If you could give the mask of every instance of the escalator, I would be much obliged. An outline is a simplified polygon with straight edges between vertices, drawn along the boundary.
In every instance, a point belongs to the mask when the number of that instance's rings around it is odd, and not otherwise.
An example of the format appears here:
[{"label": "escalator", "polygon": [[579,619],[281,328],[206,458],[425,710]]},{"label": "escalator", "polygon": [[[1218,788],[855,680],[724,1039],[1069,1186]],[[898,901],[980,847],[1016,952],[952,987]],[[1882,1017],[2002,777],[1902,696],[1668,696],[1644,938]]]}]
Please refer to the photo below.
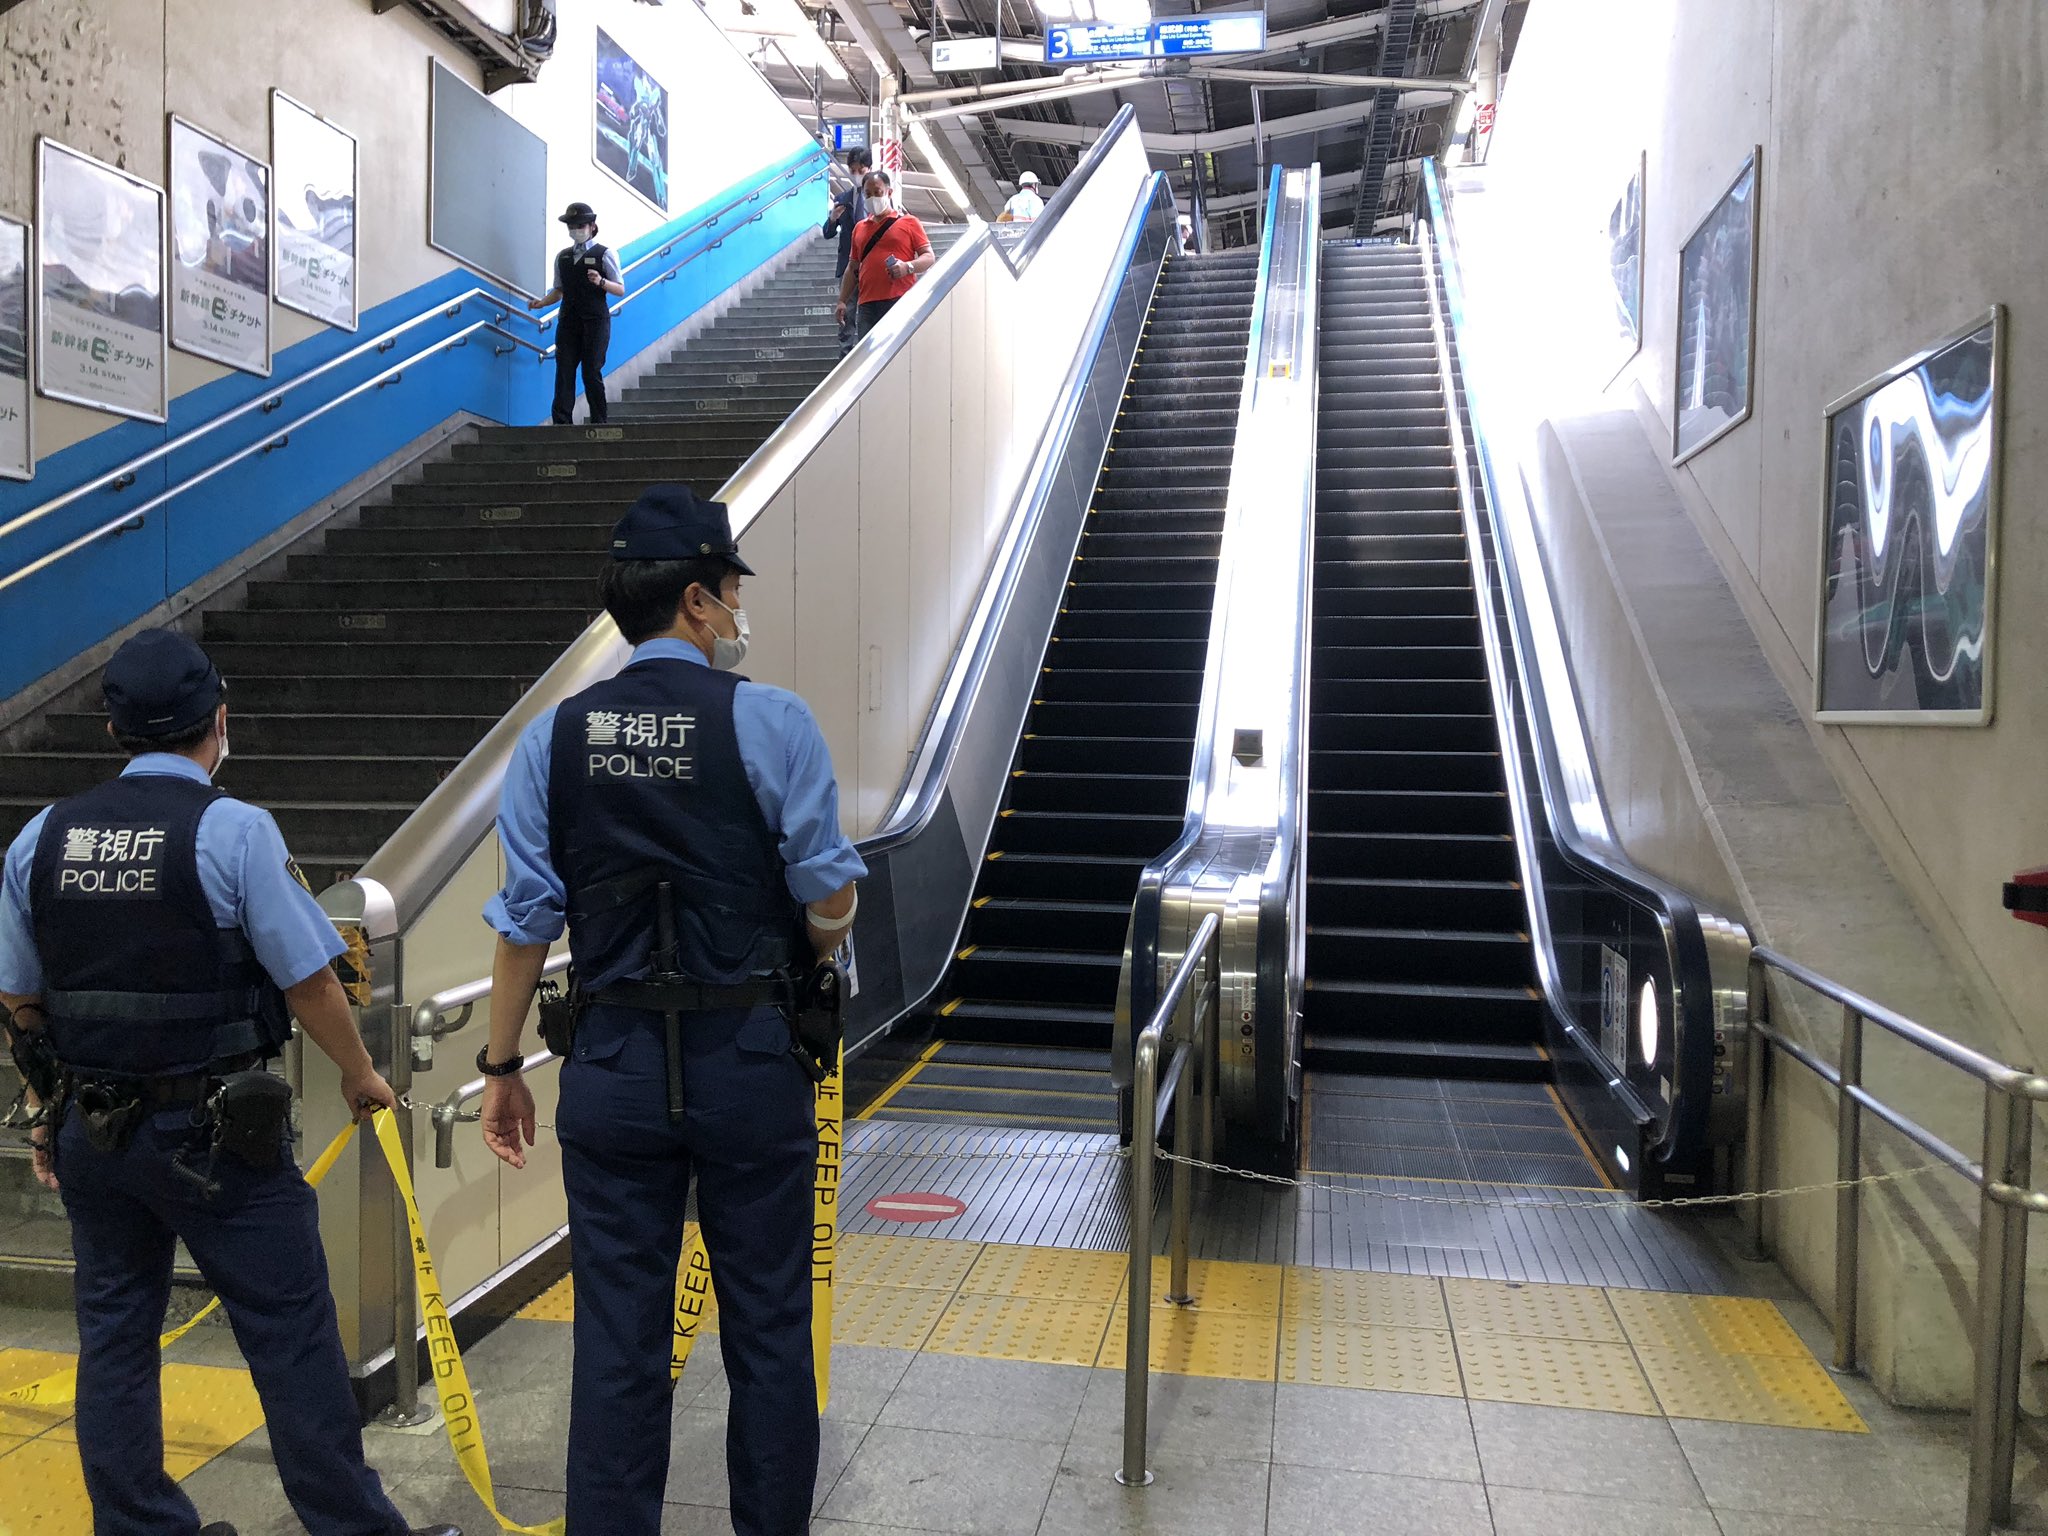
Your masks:
[{"label": "escalator", "polygon": [[922,1049],[862,1112],[869,1117],[1114,1132],[1118,1113],[1108,1065],[1127,926],[1141,870],[1182,828],[1258,264],[1257,251],[1171,260],[1162,276],[1080,541],[956,954],[928,1008],[906,1031]]},{"label": "escalator", "polygon": [[1307,975],[1303,1023],[1303,1157],[1321,1171],[1484,1182],[1596,1186],[1606,1182],[1578,1139],[1556,1093],[1472,575],[1430,314],[1429,271],[1417,246],[1327,245],[1321,283],[1308,832]]}]

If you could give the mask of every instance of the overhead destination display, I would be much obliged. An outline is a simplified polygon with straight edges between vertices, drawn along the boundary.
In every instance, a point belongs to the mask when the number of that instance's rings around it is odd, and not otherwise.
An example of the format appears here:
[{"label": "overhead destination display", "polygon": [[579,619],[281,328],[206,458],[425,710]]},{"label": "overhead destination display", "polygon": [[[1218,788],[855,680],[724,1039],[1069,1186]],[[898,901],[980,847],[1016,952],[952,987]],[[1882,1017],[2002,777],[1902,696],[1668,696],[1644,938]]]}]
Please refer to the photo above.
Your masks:
[{"label": "overhead destination display", "polygon": [[1081,23],[1050,24],[1046,29],[1045,58],[1049,64],[1200,56],[1261,51],[1266,45],[1265,13],[1251,12],[1157,18],[1143,24]]}]

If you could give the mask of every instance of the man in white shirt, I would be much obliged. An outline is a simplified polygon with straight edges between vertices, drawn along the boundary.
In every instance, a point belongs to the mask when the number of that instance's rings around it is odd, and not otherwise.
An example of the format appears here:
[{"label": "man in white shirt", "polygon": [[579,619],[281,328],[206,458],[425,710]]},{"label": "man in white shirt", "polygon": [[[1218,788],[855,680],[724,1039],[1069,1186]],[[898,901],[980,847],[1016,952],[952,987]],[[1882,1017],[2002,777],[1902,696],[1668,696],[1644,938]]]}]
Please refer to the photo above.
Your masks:
[{"label": "man in white shirt", "polygon": [[1019,178],[1017,192],[1006,204],[998,222],[1032,222],[1042,213],[1045,205],[1039,190],[1040,180],[1035,172],[1025,171]]}]

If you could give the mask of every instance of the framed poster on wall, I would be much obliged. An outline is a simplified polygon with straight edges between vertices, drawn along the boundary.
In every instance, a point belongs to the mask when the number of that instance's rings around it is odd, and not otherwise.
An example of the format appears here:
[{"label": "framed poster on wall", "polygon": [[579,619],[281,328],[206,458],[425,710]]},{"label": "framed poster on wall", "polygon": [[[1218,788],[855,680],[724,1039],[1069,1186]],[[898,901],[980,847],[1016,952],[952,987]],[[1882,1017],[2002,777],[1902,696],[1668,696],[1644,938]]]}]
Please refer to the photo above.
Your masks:
[{"label": "framed poster on wall", "polygon": [[1747,420],[1752,408],[1761,146],[1750,153],[1731,184],[1680,248],[1673,461],[1680,464]]},{"label": "framed poster on wall", "polygon": [[594,90],[594,159],[598,166],[666,215],[669,207],[668,176],[669,92],[600,27],[597,32]]},{"label": "framed poster on wall", "polygon": [[2004,316],[1996,306],[1987,315],[1891,368],[1828,407],[1820,607],[1815,674],[1817,719],[1827,723],[1982,725],[1991,721],[1992,613],[2001,444],[1999,418]]},{"label": "framed poster on wall", "polygon": [[47,138],[38,139],[38,300],[37,391],[48,397],[157,423],[166,419],[167,401],[163,273],[165,244],[164,193],[157,186]]},{"label": "framed poster on wall", "polygon": [[30,335],[29,278],[34,265],[31,225],[0,216],[0,477],[25,480],[33,476],[32,398],[28,360]]},{"label": "framed poster on wall", "polygon": [[271,175],[269,165],[174,114],[169,119],[171,231],[170,304],[171,344],[177,348],[264,377],[271,372]]},{"label": "framed poster on wall", "polygon": [[1642,336],[1643,274],[1643,221],[1646,155],[1639,155],[1634,174],[1610,213],[1607,230],[1610,280],[1613,294],[1617,346],[1615,370],[1622,368],[1640,351]]},{"label": "framed poster on wall", "polygon": [[272,92],[272,151],[275,186],[275,289],[278,302],[342,329],[353,331],[358,325],[357,260],[358,157],[355,137],[274,88]]}]

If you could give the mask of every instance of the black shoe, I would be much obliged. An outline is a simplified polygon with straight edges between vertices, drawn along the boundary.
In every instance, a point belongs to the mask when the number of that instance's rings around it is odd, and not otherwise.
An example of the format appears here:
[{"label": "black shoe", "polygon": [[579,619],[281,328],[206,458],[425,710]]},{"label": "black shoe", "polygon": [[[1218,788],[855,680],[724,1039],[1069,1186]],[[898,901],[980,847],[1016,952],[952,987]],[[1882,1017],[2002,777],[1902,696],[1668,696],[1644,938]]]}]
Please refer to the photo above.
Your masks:
[{"label": "black shoe", "polygon": [[223,1521],[208,1523],[200,1529],[198,1536],[239,1536],[237,1528],[229,1522]]},{"label": "black shoe", "polygon": [[[430,1525],[413,1528],[408,1536],[463,1536],[462,1528],[451,1523],[436,1523]],[[236,1536],[231,1530],[227,1536]]]}]

